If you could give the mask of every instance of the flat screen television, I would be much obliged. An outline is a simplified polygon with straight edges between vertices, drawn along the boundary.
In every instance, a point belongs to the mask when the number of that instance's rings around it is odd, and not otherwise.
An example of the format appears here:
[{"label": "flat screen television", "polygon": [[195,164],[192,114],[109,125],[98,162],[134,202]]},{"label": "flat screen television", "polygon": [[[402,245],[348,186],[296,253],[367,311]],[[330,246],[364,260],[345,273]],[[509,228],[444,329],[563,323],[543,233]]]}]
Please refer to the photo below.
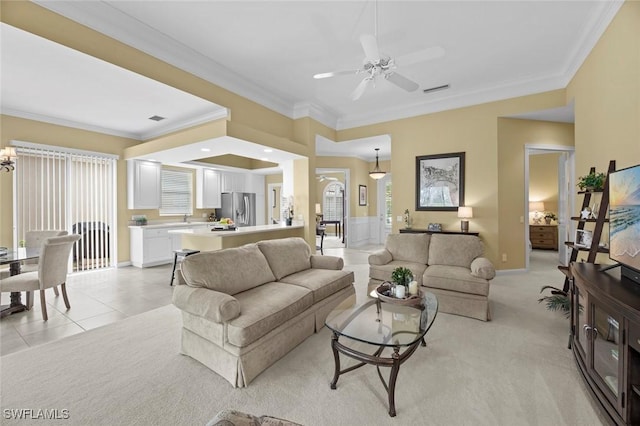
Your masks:
[{"label": "flat screen television", "polygon": [[640,283],[640,164],[635,166],[609,173],[609,231],[610,259],[619,263],[622,269],[622,275]]}]

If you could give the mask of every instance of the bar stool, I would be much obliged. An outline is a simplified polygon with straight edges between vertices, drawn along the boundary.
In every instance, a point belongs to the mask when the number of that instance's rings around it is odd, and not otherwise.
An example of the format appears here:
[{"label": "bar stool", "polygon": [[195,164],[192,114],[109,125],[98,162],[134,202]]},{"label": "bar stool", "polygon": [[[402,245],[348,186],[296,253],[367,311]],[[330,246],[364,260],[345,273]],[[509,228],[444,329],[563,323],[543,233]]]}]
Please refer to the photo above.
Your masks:
[{"label": "bar stool", "polygon": [[178,250],[174,250],[174,258],[172,274],[170,285],[171,286],[173,285],[173,281],[175,278],[175,272],[179,257],[180,261],[184,260],[187,256],[201,252],[199,250],[185,249],[180,249]]}]

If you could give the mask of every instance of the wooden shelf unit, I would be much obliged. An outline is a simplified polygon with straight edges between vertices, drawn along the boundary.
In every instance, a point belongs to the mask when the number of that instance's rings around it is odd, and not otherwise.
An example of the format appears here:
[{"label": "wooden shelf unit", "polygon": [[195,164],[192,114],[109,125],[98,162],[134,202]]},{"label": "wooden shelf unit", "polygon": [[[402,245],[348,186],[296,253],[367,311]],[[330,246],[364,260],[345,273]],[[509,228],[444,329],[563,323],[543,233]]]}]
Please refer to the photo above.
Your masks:
[{"label": "wooden shelf unit", "polygon": [[[592,233],[591,247],[578,247],[571,240],[563,243],[571,249],[571,255],[569,260],[569,264],[576,262],[579,252],[588,252],[586,263],[595,263],[596,257],[598,253],[609,253],[608,248],[600,247],[600,242],[604,225],[609,221],[607,217],[609,204],[609,174],[615,170],[616,164],[615,160],[610,160],[607,173],[603,188],[591,191],[579,191],[578,194],[583,195],[583,200],[580,213],[590,206],[591,200],[593,194],[601,194],[600,204],[596,218],[584,219],[580,217],[571,217],[571,220],[578,221],[577,230],[584,230],[587,223],[592,223],[595,225]],[[557,267],[565,276],[563,291],[568,292],[570,287],[571,272],[569,267],[561,265]],[[591,166],[589,174],[595,173],[596,168]]]}]

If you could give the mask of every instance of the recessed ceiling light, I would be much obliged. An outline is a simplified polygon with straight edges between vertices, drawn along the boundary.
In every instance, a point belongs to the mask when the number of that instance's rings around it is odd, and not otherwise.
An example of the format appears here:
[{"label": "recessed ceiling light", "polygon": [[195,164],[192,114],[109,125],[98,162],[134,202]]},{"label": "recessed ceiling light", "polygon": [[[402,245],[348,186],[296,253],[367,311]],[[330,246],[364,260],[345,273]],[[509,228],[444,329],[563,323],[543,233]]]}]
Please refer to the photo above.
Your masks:
[{"label": "recessed ceiling light", "polygon": [[273,150],[271,149],[264,149],[264,152],[269,153],[273,152]]},{"label": "recessed ceiling light", "polygon": [[201,151],[205,152],[209,152],[212,150],[208,148],[201,148]]},{"label": "recessed ceiling light", "polygon": [[149,117],[150,120],[157,121],[161,121],[165,119],[166,119],[166,117],[158,116],[159,115],[155,115],[151,117]]}]

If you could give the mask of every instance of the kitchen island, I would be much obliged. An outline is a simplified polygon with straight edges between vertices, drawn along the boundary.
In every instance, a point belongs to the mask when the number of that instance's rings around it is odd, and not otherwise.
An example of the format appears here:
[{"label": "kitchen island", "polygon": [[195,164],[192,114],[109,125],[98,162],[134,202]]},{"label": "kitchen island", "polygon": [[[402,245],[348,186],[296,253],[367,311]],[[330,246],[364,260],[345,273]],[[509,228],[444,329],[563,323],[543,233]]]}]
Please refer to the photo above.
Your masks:
[{"label": "kitchen island", "polygon": [[304,226],[303,222],[297,223],[294,221],[293,225],[289,226],[282,224],[263,225],[239,227],[232,230],[214,230],[207,228],[187,228],[170,230],[169,233],[174,234],[180,234],[182,239],[181,244],[182,248],[186,248],[203,251],[209,251],[241,246],[245,244],[251,243],[263,240],[276,239],[290,237],[300,237],[304,238]]}]

